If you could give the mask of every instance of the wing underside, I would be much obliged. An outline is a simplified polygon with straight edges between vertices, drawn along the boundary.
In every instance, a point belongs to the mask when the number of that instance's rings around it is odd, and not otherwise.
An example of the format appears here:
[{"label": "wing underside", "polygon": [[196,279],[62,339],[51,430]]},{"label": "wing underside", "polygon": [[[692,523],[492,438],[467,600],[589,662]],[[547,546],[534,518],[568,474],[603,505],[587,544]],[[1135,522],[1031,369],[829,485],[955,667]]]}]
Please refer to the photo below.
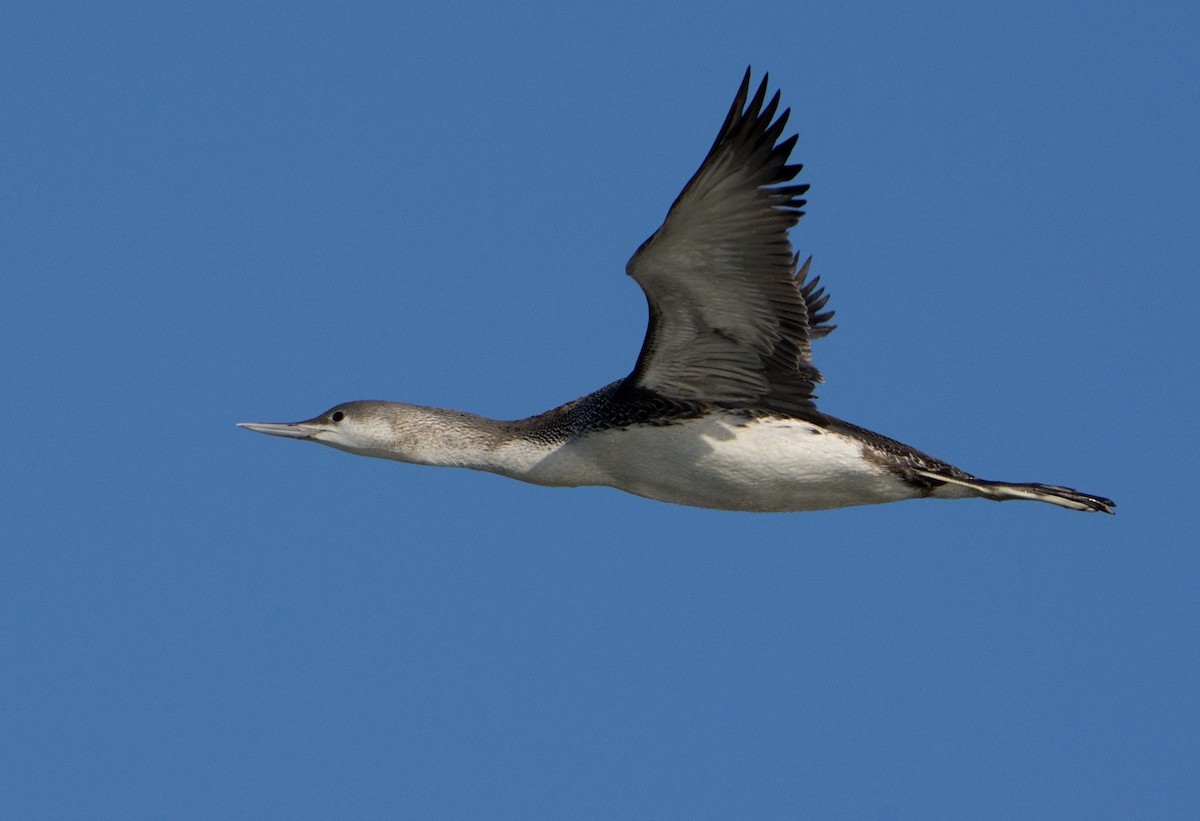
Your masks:
[{"label": "wing underside", "polygon": [[636,251],[626,270],[643,287],[649,306],[649,326],[637,364],[628,381],[629,385],[681,400],[732,405],[750,404],[792,413],[813,409],[813,387],[822,377],[811,362],[810,341],[831,331],[831,311],[822,312],[828,298],[816,280],[808,280],[809,260],[800,265],[787,236],[801,215],[807,185],[791,183],[802,167],[788,162],[797,136],[780,140],[790,111],[778,114],[779,92],[766,102],[767,76],[749,101],[750,75],[749,69],[709,154],[671,207],[661,227]]}]

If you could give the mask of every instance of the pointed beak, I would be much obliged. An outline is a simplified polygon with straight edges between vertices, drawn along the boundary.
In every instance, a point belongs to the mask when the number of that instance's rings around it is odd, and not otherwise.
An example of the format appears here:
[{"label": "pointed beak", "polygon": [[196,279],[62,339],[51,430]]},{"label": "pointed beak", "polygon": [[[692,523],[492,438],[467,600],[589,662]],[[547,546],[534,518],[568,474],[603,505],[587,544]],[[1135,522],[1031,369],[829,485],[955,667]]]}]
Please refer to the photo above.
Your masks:
[{"label": "pointed beak", "polygon": [[250,423],[237,423],[238,426],[256,432],[289,438],[306,439],[313,439],[316,434],[325,430],[324,426],[311,422],[281,423]]}]

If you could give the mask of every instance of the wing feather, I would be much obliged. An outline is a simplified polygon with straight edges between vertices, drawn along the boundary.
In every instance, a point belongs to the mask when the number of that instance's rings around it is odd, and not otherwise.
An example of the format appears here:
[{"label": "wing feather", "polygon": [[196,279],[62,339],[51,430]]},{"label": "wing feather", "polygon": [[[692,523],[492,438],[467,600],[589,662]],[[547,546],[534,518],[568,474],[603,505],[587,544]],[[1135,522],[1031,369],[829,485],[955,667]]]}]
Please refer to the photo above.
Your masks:
[{"label": "wing feather", "polygon": [[803,166],[787,162],[798,138],[794,135],[780,142],[790,111],[778,114],[779,92],[767,101],[767,75],[747,103],[751,74],[748,68],[735,99],[705,160],[671,207],[663,224],[633,255],[626,269],[645,291],[651,317],[638,361],[626,384],[679,400],[765,406],[792,413],[812,409],[813,387],[822,378],[811,362],[810,340],[830,333],[832,312],[819,313],[829,299],[816,280],[807,281],[810,259],[801,266],[789,243],[788,232],[801,216],[807,184],[790,184]]}]

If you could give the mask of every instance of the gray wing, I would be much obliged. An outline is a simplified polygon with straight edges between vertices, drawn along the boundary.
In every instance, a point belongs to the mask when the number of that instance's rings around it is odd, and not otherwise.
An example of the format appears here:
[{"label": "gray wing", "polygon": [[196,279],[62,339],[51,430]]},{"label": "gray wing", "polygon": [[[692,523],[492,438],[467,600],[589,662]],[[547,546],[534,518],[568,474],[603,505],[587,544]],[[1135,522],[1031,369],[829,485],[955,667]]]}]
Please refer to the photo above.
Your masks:
[{"label": "gray wing", "polygon": [[810,360],[810,340],[830,332],[832,312],[819,313],[829,299],[815,280],[807,282],[808,260],[801,266],[788,241],[788,231],[799,219],[808,185],[787,185],[803,167],[787,163],[797,136],[780,141],[790,110],[784,110],[773,123],[779,102],[778,91],[766,106],[767,75],[747,105],[750,77],[748,68],[735,100],[708,155],[670,209],[662,226],[637,250],[626,269],[642,288],[649,304],[649,324],[638,362],[625,384],[677,399],[768,406],[787,412],[811,411],[814,385],[822,377]]}]

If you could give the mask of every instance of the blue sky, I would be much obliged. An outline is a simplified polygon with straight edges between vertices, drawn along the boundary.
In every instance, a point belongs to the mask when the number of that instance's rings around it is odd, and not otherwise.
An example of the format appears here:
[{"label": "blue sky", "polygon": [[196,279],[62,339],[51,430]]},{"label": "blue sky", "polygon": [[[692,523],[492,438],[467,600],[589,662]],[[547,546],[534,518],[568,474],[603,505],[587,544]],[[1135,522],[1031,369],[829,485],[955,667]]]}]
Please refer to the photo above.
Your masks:
[{"label": "blue sky", "polygon": [[[8,4],[0,14],[2,371],[7,410],[0,529],[0,815],[5,817],[990,818],[1183,818],[1200,813],[1200,595],[1195,492],[1198,202],[1197,11],[1188,3],[869,4],[841,11],[827,3],[495,6],[470,2],[443,6]],[[705,154],[747,64],[769,72],[791,109],[811,205],[792,239],[828,285],[840,328],[816,346],[824,410],[908,442],[987,478],[1067,484],[1116,499],[1116,518],[1037,505],[930,501],[795,515],[733,514],[666,506],[605,489],[549,490],[482,474],[395,464],[245,433],[234,421],[303,419],[344,400],[383,397],[519,418],[578,396],[628,372],[643,338],[644,298],[622,269]]]}]

